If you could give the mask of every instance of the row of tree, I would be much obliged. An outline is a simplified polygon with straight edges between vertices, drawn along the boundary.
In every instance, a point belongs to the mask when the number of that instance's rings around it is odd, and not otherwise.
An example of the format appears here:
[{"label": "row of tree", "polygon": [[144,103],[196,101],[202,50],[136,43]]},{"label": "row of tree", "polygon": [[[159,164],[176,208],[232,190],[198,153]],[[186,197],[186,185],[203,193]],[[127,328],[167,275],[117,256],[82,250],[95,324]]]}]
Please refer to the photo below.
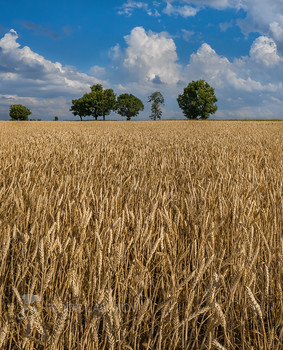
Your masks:
[{"label": "row of tree", "polygon": [[[101,116],[105,121],[105,117],[110,114],[111,111],[115,111],[122,116],[127,118],[127,120],[131,120],[131,118],[138,115],[140,111],[144,111],[144,106],[141,100],[132,94],[120,94],[116,100],[116,95],[112,89],[104,89],[101,84],[91,86],[91,93],[86,93],[80,98],[72,100],[72,105],[70,109],[75,116],[79,116],[81,118],[88,116],[93,116],[97,120]],[[162,113],[161,106],[164,102],[164,98],[160,92],[154,92],[149,98],[149,102],[152,102],[152,113],[151,118],[155,120],[161,117]]]},{"label": "row of tree", "polygon": [[[91,86],[91,92],[84,94],[81,98],[72,100],[72,105],[70,110],[75,116],[79,116],[81,119],[86,116],[92,116],[97,120],[99,116],[102,116],[104,121],[106,115],[109,115],[111,111],[115,111],[129,120],[133,117],[137,116],[144,108],[142,101],[138,98],[131,94],[121,94],[116,100],[116,95],[112,89],[103,89],[101,84]],[[214,89],[208,83],[203,80],[199,80],[197,81],[192,81],[184,90],[183,94],[178,96],[177,101],[185,116],[189,119],[208,119],[210,114],[217,112],[217,99],[215,96]],[[151,102],[151,113],[150,118],[154,120],[161,119],[162,113],[162,107],[164,104],[164,97],[158,90],[148,97],[148,102]]]},{"label": "row of tree", "polygon": [[[117,97],[112,89],[103,89],[101,84],[91,86],[91,92],[85,94],[80,98],[72,100],[72,105],[70,109],[75,116],[79,116],[81,120],[87,116],[93,116],[96,120],[100,117],[105,118],[111,111],[115,111],[122,116],[129,120],[133,117],[137,116],[139,112],[144,110],[144,106],[141,100],[132,94],[122,94]],[[215,97],[214,90],[208,83],[202,80],[192,81],[184,90],[183,94],[178,96],[177,101],[185,116],[189,119],[208,119],[210,114],[217,112],[217,98]],[[151,113],[150,118],[154,120],[161,119],[162,113],[162,107],[164,104],[164,97],[158,90],[148,97],[148,102],[151,103]],[[12,105],[10,108],[10,116],[12,120],[28,120],[28,117],[31,113],[29,109],[21,105]],[[54,120],[58,120],[57,116]]]}]

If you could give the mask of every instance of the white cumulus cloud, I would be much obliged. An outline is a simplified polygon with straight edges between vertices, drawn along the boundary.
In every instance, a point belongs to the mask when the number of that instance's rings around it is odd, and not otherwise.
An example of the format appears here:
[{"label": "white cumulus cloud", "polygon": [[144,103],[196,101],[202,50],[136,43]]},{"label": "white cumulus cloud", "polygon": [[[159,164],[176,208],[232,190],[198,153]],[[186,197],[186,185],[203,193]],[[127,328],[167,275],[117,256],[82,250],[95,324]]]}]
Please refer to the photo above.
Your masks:
[{"label": "white cumulus cloud", "polygon": [[179,66],[176,62],[178,58],[176,51],[176,46],[173,39],[168,37],[167,33],[161,33],[147,32],[141,27],[137,27],[132,30],[130,34],[125,37],[125,40],[128,46],[125,53],[125,57],[123,63],[124,67],[130,71],[133,77],[137,78],[144,81],[151,81],[155,80],[161,83],[176,83],[179,79]]},{"label": "white cumulus cloud", "polygon": [[0,41],[0,45],[1,49],[5,52],[7,52],[11,50],[16,49],[20,46],[16,41],[18,37],[18,36],[15,30],[11,29],[8,34],[7,32],[2,39]]},{"label": "white cumulus cloud", "polygon": [[254,42],[250,50],[250,54],[251,58],[255,60],[258,63],[263,63],[266,67],[277,65],[281,60],[280,56],[279,56],[277,51],[277,47],[273,39],[269,38],[265,36],[259,36]]}]

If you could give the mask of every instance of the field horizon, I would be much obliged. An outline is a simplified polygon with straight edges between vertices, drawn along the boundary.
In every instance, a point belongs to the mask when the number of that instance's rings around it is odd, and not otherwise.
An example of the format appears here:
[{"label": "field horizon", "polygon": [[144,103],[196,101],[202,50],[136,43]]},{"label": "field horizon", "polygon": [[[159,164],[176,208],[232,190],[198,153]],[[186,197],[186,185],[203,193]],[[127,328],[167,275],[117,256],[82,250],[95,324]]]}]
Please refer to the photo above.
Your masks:
[{"label": "field horizon", "polygon": [[[270,121],[279,122],[283,121],[283,118],[241,118],[219,119],[213,119],[213,118],[205,120],[200,120],[178,119],[172,119],[150,120],[152,119],[141,120],[133,118],[130,122],[134,121],[137,122],[165,122],[169,121],[194,122],[194,121],[205,122],[209,121],[210,122],[215,121],[219,122],[232,121],[241,121],[245,122],[248,121],[253,121],[257,122],[262,121]],[[112,119],[100,120],[90,119],[86,119],[82,120],[76,119],[68,119],[60,120],[60,119],[55,122],[92,122],[90,121],[97,122],[125,122],[128,120]],[[50,122],[54,122],[54,120],[52,119],[45,120],[40,120],[32,119],[32,118],[27,121],[33,121]],[[0,120],[0,123],[7,122],[28,122],[26,121],[15,121],[8,119],[6,120]]]}]

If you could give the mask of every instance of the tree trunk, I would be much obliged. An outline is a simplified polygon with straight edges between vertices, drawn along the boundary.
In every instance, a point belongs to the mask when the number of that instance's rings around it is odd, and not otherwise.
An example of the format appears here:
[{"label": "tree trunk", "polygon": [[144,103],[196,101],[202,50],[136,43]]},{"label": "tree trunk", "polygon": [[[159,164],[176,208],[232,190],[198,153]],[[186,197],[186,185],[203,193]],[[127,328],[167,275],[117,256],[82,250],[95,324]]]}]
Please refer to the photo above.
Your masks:
[{"label": "tree trunk", "polygon": [[131,120],[131,117],[129,116],[127,116],[127,120]]},{"label": "tree trunk", "polygon": [[103,115],[103,119],[105,122],[105,115]]},{"label": "tree trunk", "polygon": [[82,116],[80,116],[81,122],[82,120]]}]

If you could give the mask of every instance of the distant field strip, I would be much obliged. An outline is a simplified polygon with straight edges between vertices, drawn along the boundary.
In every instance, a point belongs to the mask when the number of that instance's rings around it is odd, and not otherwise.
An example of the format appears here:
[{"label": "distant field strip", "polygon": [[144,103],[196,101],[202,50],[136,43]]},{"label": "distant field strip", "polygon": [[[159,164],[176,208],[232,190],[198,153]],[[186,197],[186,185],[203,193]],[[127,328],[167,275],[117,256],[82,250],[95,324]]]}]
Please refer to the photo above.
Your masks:
[{"label": "distant field strip", "polygon": [[186,121],[136,122],[0,122],[0,349],[7,349],[200,349],[212,349],[279,350],[283,348],[283,295],[282,174],[283,124],[279,122]]}]

